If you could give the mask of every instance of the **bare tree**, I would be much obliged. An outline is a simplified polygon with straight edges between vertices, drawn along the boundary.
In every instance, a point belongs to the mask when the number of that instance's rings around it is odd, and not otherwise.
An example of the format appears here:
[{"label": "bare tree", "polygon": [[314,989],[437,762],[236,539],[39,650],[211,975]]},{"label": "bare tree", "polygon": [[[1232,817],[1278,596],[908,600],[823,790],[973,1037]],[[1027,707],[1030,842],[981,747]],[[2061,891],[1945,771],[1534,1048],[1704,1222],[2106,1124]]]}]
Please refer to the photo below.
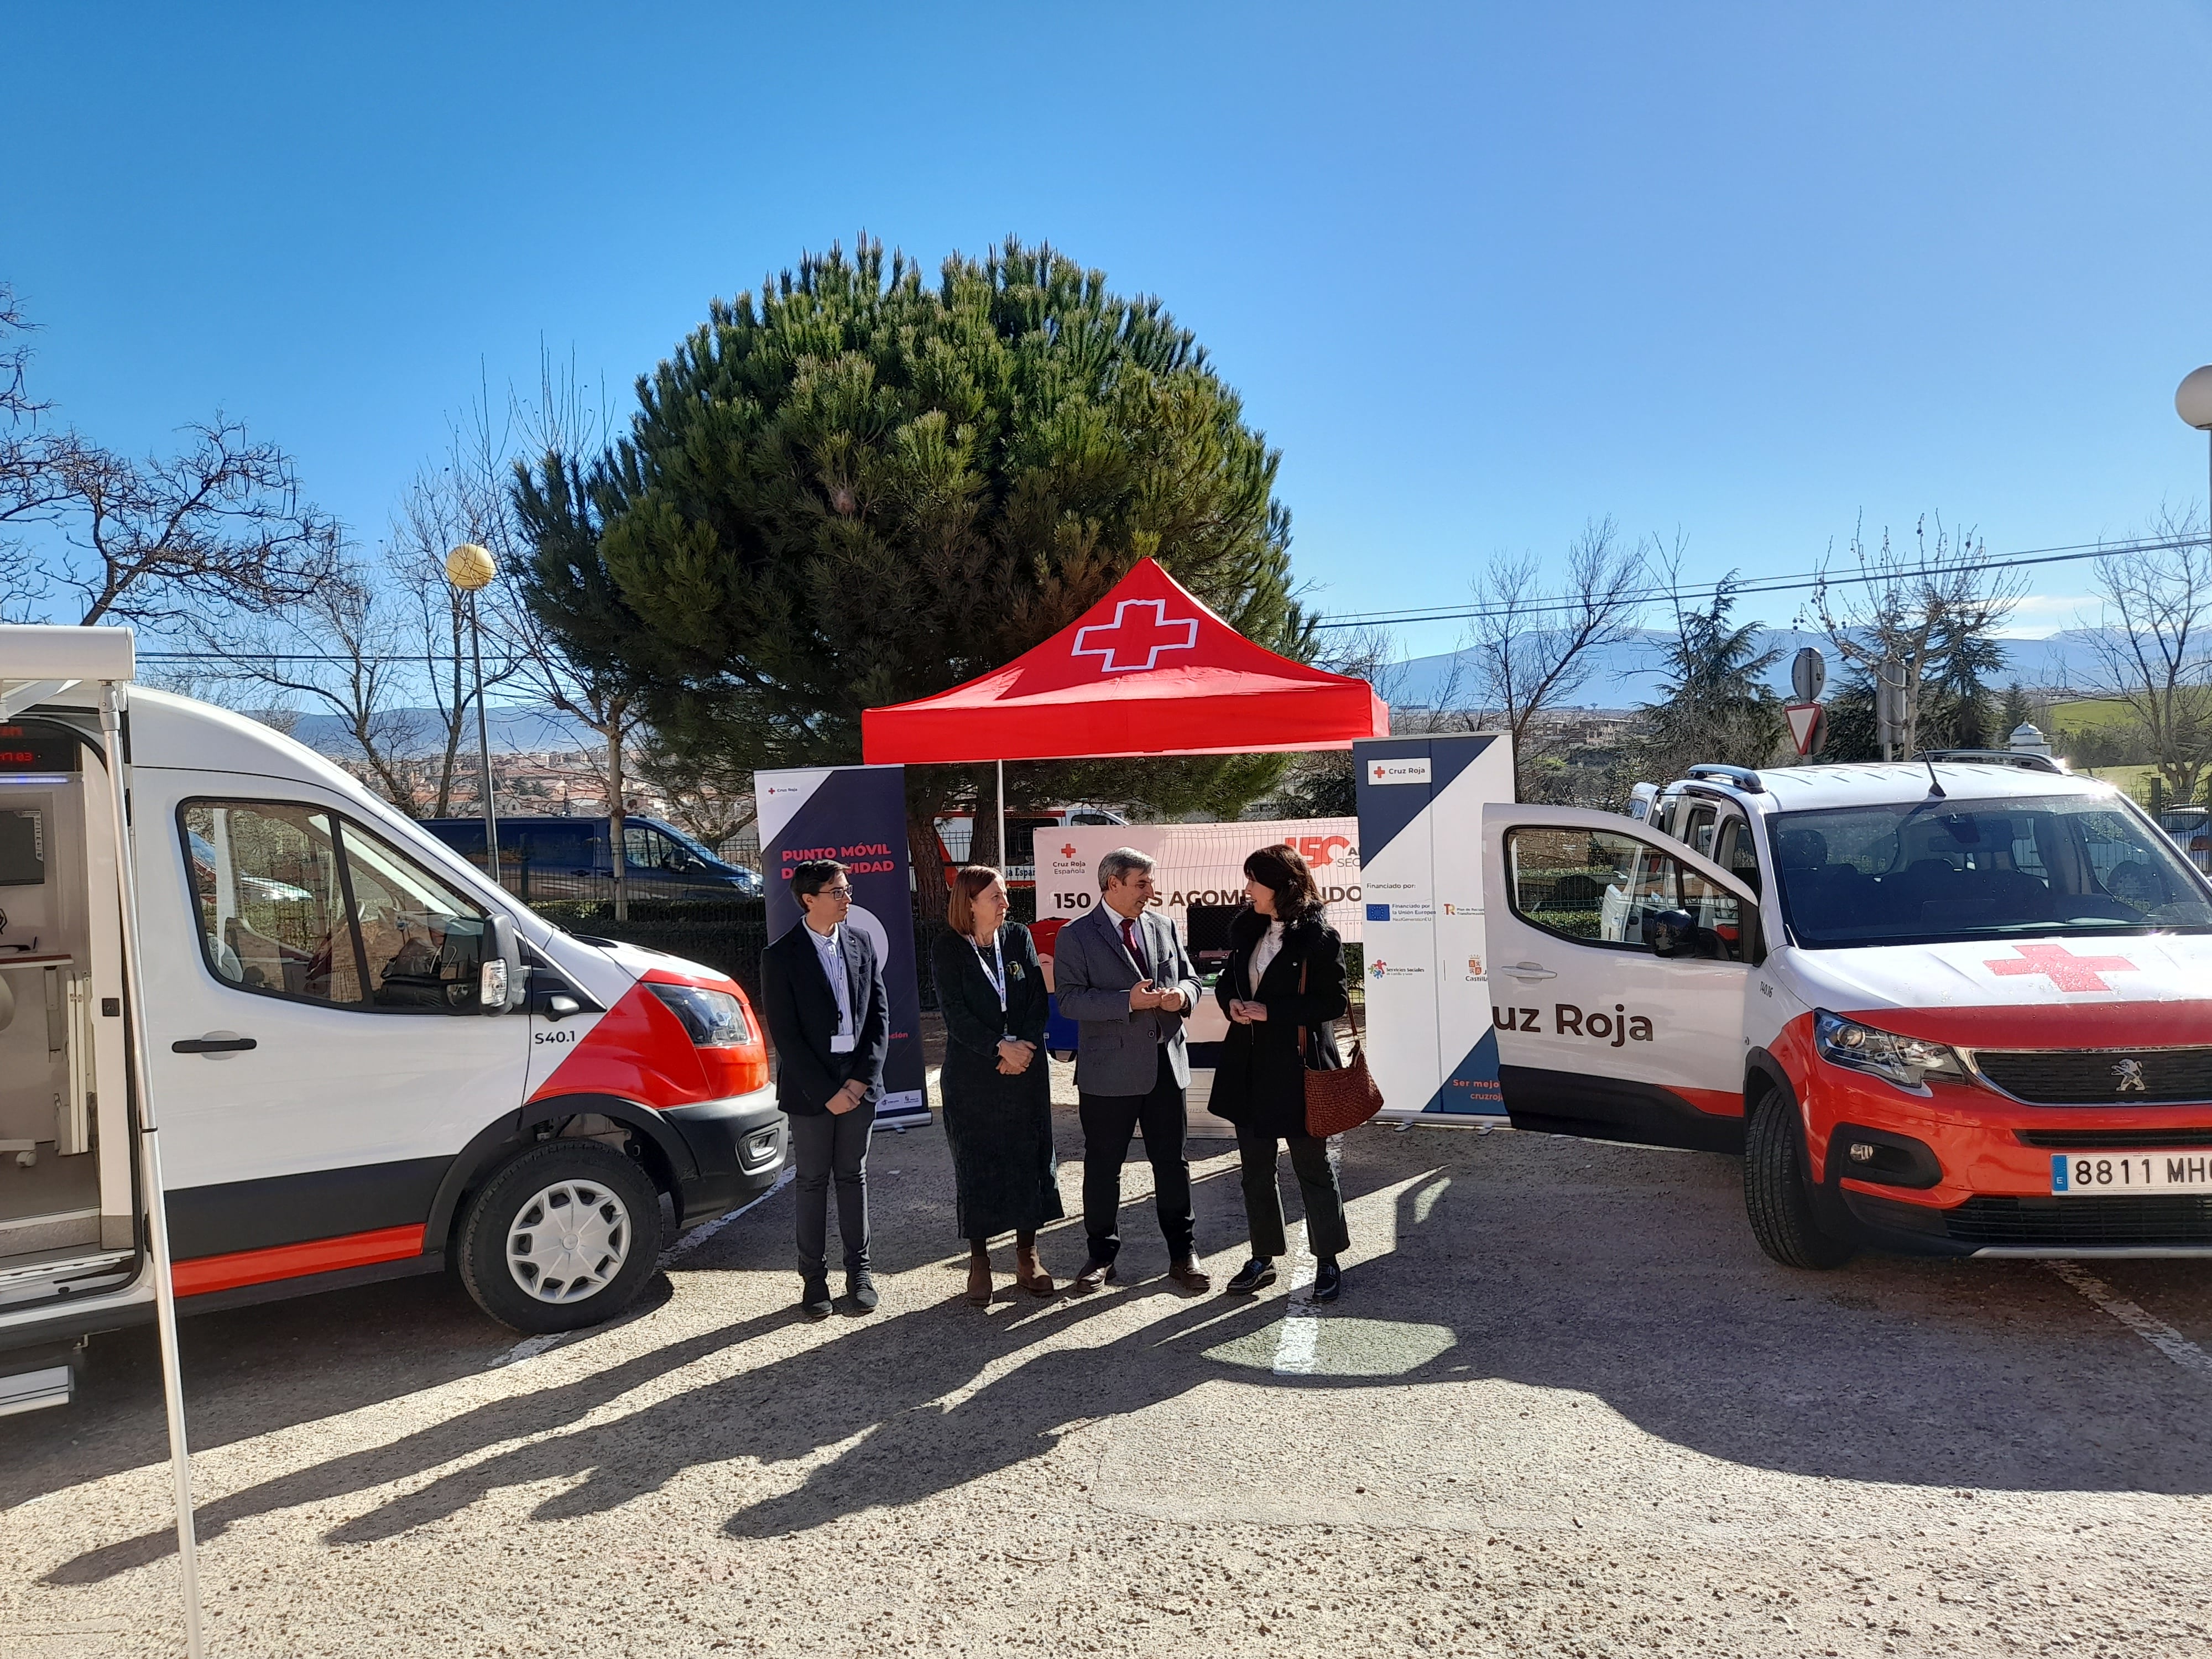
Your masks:
[{"label": "bare tree", "polygon": [[2164,509],[2151,535],[2136,544],[2100,558],[2094,568],[2106,622],[2091,640],[2103,683],[2095,689],[2124,702],[2172,799],[2192,800],[2212,753],[2212,550],[2193,509],[2179,515]]},{"label": "bare tree", "polygon": [[670,817],[678,825],[718,854],[720,845],[754,823],[757,810],[750,773],[702,766],[691,757],[674,755],[651,741],[649,734],[637,752],[637,779],[667,803]]},{"label": "bare tree", "polygon": [[2026,585],[2019,572],[1990,570],[1985,543],[1971,529],[1954,534],[1936,514],[1931,543],[1929,515],[1922,515],[1910,548],[1896,546],[1885,528],[1877,551],[1867,549],[1861,520],[1848,549],[1857,574],[1832,576],[1825,562],[1809,605],[1837,655],[1875,678],[1886,659],[1899,663],[1903,674],[1903,753],[1917,752],[1923,702],[1948,672],[1950,657],[1985,642],[2016,605]]},{"label": "bare tree", "polygon": [[[293,707],[305,706],[336,717],[346,736],[334,759],[410,816],[423,816],[424,799],[421,733],[409,708],[411,658],[401,619],[368,569],[348,565],[300,603],[246,630],[196,628],[198,655],[211,665],[196,672],[211,684],[252,687]],[[235,705],[234,696],[216,698]]]},{"label": "bare tree", "polygon": [[1645,552],[1624,543],[1610,517],[1590,521],[1568,550],[1564,570],[1555,580],[1534,553],[1496,560],[1474,586],[1479,608],[1466,646],[1480,719],[1511,733],[1517,784],[1525,783],[1542,717],[1573,696],[1594,672],[1593,654],[1630,636],[1644,601]]},{"label": "bare tree", "polygon": [[276,445],[251,439],[244,424],[222,416],[185,428],[190,441],[174,456],[131,459],[43,422],[49,408],[28,394],[27,327],[11,290],[0,287],[0,521],[9,538],[0,542],[0,614],[26,615],[58,587],[76,596],[70,606],[84,625],[112,617],[164,628],[209,612],[269,612],[304,599],[328,577],[337,560],[340,538],[336,521],[302,500],[293,461]]}]

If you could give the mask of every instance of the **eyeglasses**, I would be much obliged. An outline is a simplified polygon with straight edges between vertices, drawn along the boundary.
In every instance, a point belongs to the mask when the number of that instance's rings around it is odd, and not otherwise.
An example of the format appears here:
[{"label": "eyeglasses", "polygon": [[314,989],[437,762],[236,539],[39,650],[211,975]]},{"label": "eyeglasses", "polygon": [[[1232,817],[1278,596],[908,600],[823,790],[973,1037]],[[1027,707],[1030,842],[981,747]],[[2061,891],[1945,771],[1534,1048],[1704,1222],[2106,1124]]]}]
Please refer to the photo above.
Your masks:
[{"label": "eyeglasses", "polygon": [[817,890],[817,896],[849,902],[853,896],[854,890],[850,884],[826,887]]}]

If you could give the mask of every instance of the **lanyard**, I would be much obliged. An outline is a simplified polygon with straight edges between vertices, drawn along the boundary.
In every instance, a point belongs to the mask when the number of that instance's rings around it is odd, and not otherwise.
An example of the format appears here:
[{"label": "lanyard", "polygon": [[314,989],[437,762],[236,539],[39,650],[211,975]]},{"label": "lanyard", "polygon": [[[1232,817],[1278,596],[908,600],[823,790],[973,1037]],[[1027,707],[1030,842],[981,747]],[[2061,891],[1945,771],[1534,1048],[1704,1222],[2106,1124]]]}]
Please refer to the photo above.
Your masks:
[{"label": "lanyard", "polygon": [[970,939],[971,948],[975,950],[979,963],[997,994],[1003,1015],[1007,1010],[1007,990],[1002,950],[999,937],[994,935],[991,960],[986,959],[981,948]]}]

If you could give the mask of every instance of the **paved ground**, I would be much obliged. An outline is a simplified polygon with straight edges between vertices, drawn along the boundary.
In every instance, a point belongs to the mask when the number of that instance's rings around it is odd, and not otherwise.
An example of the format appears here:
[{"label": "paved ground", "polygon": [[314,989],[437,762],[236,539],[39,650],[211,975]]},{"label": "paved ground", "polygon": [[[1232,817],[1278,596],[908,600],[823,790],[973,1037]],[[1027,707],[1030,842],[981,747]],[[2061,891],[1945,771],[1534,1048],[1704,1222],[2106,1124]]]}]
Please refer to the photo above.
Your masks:
[{"label": "paved ground", "polygon": [[[187,1322],[211,1651],[218,1656],[852,1654],[1389,1655],[2183,1654],[2212,1637],[2212,1267],[2122,1263],[2075,1285],[2044,1267],[1865,1260],[1829,1276],[1786,1273],[1749,1243],[1731,1161],[1516,1135],[1367,1129],[1346,1144],[1354,1247],[1343,1302],[1316,1316],[1277,1291],[1255,1304],[1186,1298],[1164,1282],[1141,1162],[1129,1169],[1132,1285],[1089,1299],[965,1305],[945,1151],[935,1130],[880,1137],[873,1161],[884,1310],[809,1326],[792,1317],[787,1188],[684,1255],[641,1316],[526,1356],[450,1282],[422,1279]],[[150,1339],[107,1338],[77,1407],[0,1424],[0,1649],[10,1659],[180,1652]],[[1242,1258],[1232,1155],[1202,1144],[1201,1245],[1221,1276]],[[1074,1204],[1076,1127],[1062,1115],[1063,1188]],[[1073,1268],[1079,1235],[1050,1237],[1050,1265]]]}]

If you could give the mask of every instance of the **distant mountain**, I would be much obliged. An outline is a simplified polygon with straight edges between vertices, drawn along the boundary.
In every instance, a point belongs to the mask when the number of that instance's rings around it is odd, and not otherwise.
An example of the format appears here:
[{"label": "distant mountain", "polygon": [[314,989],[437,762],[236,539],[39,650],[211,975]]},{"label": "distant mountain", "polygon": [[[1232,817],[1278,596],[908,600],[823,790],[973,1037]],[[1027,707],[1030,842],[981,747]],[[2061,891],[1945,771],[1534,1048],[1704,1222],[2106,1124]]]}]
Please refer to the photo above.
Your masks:
[{"label": "distant mountain", "polygon": [[[495,753],[507,754],[583,750],[599,746],[603,740],[587,727],[548,704],[490,704],[487,709],[489,744]],[[339,757],[352,748],[344,723],[334,715],[307,714],[289,727],[292,737],[319,752]],[[443,720],[434,708],[409,708],[394,712],[407,735],[401,752],[419,755],[441,753],[444,742]],[[463,750],[472,754],[477,740],[473,713],[464,732]]]},{"label": "distant mountain", "polygon": [[[1667,675],[1662,662],[1668,635],[1649,629],[1589,657],[1592,670],[1574,700],[1574,707],[1627,708],[1659,701]],[[2005,641],[2006,665],[1991,681],[2000,687],[2016,678],[2027,688],[2083,688],[2094,684],[2100,668],[2094,647],[2097,630],[2069,629],[2042,639]],[[1389,702],[1408,707],[1431,707],[1449,683],[1455,660],[1460,665],[1460,696],[1469,696],[1475,675],[1472,653],[1462,651],[1412,659],[1381,674]],[[1845,667],[1822,635],[1795,629],[1761,629],[1758,635],[1759,650],[1778,649],[1782,653],[1767,678],[1778,695],[1790,696],[1790,665],[1801,647],[1814,646],[1827,657],[1831,695],[1844,676]]]}]

